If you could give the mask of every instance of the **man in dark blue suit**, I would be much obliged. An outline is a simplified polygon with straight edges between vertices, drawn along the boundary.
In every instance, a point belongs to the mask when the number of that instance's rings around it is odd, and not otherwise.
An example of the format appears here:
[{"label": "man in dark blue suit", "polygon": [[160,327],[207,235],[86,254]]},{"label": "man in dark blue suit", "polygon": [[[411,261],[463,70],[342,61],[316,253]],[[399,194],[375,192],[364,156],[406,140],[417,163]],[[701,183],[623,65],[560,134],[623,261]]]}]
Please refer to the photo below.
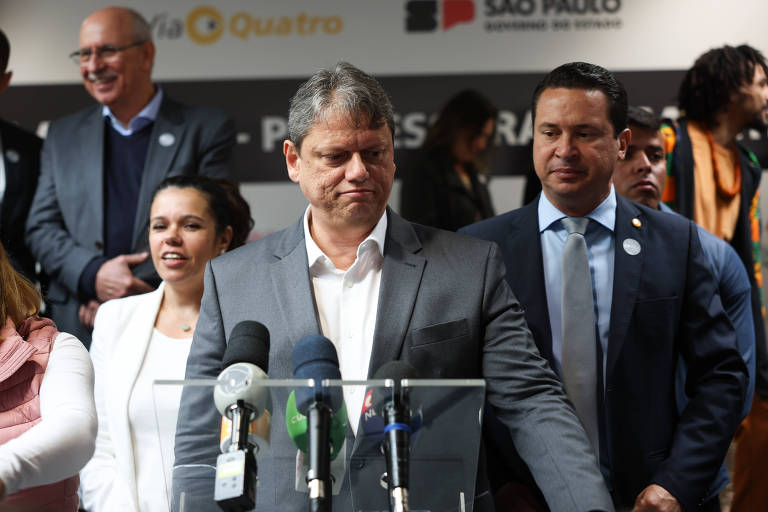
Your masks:
[{"label": "man in dark blue suit", "polygon": [[[598,452],[603,473],[617,507],[659,511],[720,510],[716,499],[704,500],[738,424],[746,386],[746,369],[736,349],[734,329],[725,315],[693,222],[643,207],[616,195],[610,180],[618,159],[624,158],[629,142],[626,91],[606,69],[587,63],[564,64],[547,75],[533,94],[534,165],[544,191],[537,200],[519,209],[465,228],[462,232],[497,242],[505,259],[508,280],[523,309],[540,351],[566,383],[566,387],[587,430],[594,423],[593,447]],[[570,333],[562,324],[574,321],[563,312],[574,305],[562,294],[572,254],[565,246],[566,224],[586,218],[585,278],[591,286],[592,305],[587,310],[595,346],[590,348],[593,358],[574,359]],[[584,390],[572,392],[562,370],[573,372],[574,361],[594,367],[594,418],[579,409],[585,401]],[[674,389],[676,362],[681,355],[688,364],[686,391],[691,400],[681,414],[677,413]]]}]

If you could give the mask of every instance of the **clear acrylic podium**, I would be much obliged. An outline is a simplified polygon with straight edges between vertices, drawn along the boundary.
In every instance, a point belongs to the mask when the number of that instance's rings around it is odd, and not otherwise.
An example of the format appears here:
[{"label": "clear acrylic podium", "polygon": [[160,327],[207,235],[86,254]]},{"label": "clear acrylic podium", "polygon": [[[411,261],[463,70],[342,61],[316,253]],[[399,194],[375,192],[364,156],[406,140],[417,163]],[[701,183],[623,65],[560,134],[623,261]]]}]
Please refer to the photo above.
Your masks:
[{"label": "clear acrylic podium", "polygon": [[[425,380],[404,379],[401,386],[407,394],[414,432],[411,437],[409,491],[411,512],[472,512],[473,506],[486,384],[483,379]],[[354,390],[366,397],[356,436],[347,426],[345,440],[331,466],[334,481],[332,506],[334,511],[385,512],[390,509],[386,483],[386,464],[380,445],[382,420],[374,418],[385,402],[392,400],[395,393],[394,381],[388,380],[354,381],[329,380],[321,382],[323,386],[340,387],[347,392]],[[257,444],[258,483],[256,493],[256,511],[304,511],[309,508],[305,482],[306,466],[302,472],[302,454],[289,436],[286,424],[286,404],[291,392],[301,387],[314,387],[313,380],[264,380],[256,382],[270,391],[272,405],[271,418],[262,420],[256,429],[263,434],[252,438]],[[169,506],[177,512],[219,511],[213,497],[215,467],[197,468],[205,485],[193,497],[169,484],[173,469],[173,441],[168,439],[168,420],[155,409],[164,470],[168,478],[167,491]],[[210,394],[210,410],[216,411],[213,401],[213,389],[217,380],[161,381],[154,382],[154,403],[162,403],[172,397],[177,401],[184,387],[194,388],[190,392]],[[226,443],[222,429],[222,418],[217,411],[218,420],[210,435]]]}]

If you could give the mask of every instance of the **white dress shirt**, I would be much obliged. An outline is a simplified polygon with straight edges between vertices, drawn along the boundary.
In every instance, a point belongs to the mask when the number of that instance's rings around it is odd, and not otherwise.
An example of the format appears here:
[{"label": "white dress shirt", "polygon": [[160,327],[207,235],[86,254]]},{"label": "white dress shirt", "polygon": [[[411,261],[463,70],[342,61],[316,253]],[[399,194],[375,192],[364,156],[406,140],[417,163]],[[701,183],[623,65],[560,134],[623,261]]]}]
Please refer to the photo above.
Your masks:
[{"label": "white dress shirt", "polygon": [[[386,212],[382,216],[376,226],[366,239],[358,245],[356,260],[346,271],[339,270],[317,245],[310,234],[309,223],[310,208],[304,214],[304,229],[310,276],[313,288],[316,306],[323,335],[331,340],[337,350],[342,378],[346,380],[367,380],[377,314],[384,244],[387,225]],[[344,394],[351,431],[356,432],[362,408],[364,390],[353,387],[345,387]]]}]

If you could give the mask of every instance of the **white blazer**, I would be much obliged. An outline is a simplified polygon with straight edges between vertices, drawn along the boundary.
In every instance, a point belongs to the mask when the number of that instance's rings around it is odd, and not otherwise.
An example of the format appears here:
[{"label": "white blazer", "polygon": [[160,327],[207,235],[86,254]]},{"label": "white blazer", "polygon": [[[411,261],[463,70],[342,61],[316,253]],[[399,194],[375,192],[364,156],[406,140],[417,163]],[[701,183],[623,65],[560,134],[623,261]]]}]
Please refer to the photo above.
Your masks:
[{"label": "white blazer", "polygon": [[145,294],[108,301],[100,306],[96,315],[90,352],[94,367],[95,379],[94,391],[98,421],[98,432],[94,456],[80,472],[82,502],[89,512],[138,511],[135,458],[128,414],[128,403],[152,335],[155,322],[163,297],[164,282],[156,290]]}]

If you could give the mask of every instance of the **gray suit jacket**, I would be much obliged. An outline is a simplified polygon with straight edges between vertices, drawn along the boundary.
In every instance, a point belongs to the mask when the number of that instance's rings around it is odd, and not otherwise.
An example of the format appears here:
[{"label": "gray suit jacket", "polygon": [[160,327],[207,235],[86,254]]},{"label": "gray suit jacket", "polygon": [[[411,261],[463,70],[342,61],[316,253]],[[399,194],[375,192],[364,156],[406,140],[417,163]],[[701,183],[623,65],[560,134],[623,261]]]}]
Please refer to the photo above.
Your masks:
[{"label": "gray suit jacket", "polygon": [[[552,510],[612,510],[611,502],[585,435],[554,374],[537,351],[520,307],[504,279],[504,269],[495,244],[409,223],[389,210],[375,333],[368,375],[372,376],[384,362],[401,359],[416,367],[424,378],[486,378],[488,402],[508,428],[518,450],[531,469]],[[264,322],[271,335],[269,378],[290,378],[292,346],[303,337],[321,332],[315,310],[305,247],[302,221],[291,227],[211,261],[206,272],[204,297],[187,366],[187,378],[216,378],[232,326],[245,319]],[[177,491],[186,488],[195,475],[213,482],[213,472],[191,464],[214,465],[218,449],[217,426],[221,419],[212,402],[211,392],[204,393],[188,388],[183,394],[177,429],[174,479]],[[257,511],[298,510],[306,506],[306,496],[293,491],[294,475],[292,464],[265,469],[260,461]],[[296,453],[284,429],[284,411],[277,410],[272,421],[273,452]],[[486,503],[476,504],[475,510],[494,510],[486,492]],[[485,487],[480,467],[478,495],[482,498]],[[337,510],[352,510],[348,504],[341,503]],[[194,498],[197,508],[203,503]]]},{"label": "gray suit jacket", "polygon": [[[40,178],[26,225],[26,237],[33,254],[52,280],[46,297],[52,309],[53,317],[60,330],[72,333],[86,343],[91,336],[79,322],[76,312],[80,302],[78,295],[78,281],[87,264],[93,259],[104,255],[104,148],[105,126],[101,104],[78,112],[52,123],[42,149]],[[126,214],[135,216],[132,246],[134,252],[146,250],[149,207],[154,189],[165,177],[183,174],[202,174],[225,177],[229,174],[234,137],[234,124],[221,111],[182,105],[165,96],[153,126],[142,179],[137,210]],[[157,279],[151,260],[134,269],[134,274],[143,279]],[[169,146],[162,146],[157,139],[166,132],[173,135],[174,143]]]}]

